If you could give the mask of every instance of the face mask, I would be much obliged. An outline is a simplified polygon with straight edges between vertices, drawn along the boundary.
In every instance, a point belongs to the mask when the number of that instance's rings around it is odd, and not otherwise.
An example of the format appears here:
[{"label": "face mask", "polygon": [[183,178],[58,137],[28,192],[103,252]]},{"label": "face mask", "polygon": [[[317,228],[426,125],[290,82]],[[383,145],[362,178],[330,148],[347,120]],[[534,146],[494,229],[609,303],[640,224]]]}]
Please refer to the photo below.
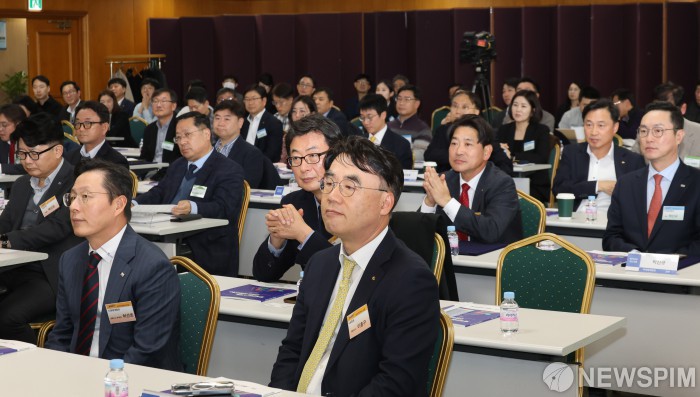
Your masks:
[{"label": "face mask", "polygon": [[232,82],[228,82],[228,81],[222,84],[223,87],[227,88],[234,89],[236,88],[236,84]]}]

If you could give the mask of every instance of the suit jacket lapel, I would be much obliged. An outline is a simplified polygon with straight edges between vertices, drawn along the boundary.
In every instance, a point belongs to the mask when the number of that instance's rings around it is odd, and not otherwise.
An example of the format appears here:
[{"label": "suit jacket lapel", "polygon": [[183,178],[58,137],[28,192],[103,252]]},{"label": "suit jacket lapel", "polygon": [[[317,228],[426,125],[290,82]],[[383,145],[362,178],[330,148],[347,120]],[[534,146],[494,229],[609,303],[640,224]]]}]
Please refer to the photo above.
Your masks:
[{"label": "suit jacket lapel", "polygon": [[179,189],[188,167],[188,163],[185,159],[185,161],[180,162],[180,164],[171,164],[170,169],[173,174],[173,183],[167,184],[167,190],[164,189],[163,194],[163,202],[168,203],[172,202]]},{"label": "suit jacket lapel", "polygon": [[19,208],[23,211],[22,212],[13,216],[13,230],[17,230],[19,229],[28,203],[32,196],[33,192],[29,179],[27,179],[26,185],[15,185],[13,188],[17,190],[16,197],[11,198],[16,201],[20,204]]},{"label": "suit jacket lapel", "polygon": [[588,180],[588,176],[590,160],[590,156],[587,151],[588,145],[584,144],[578,148],[576,155],[576,166],[577,164],[576,176],[577,180]]},{"label": "suit jacket lapel", "polygon": [[446,174],[446,182],[451,196],[459,201],[459,197],[461,193],[461,189],[459,185],[460,177],[458,173],[451,171]]},{"label": "suit jacket lapel", "polygon": [[489,182],[489,176],[491,172],[492,164],[491,162],[487,162],[487,163],[476,187],[469,187],[474,189],[474,198],[472,203],[470,203],[470,207],[473,211],[477,212],[481,211],[482,207],[484,203],[484,188]]}]

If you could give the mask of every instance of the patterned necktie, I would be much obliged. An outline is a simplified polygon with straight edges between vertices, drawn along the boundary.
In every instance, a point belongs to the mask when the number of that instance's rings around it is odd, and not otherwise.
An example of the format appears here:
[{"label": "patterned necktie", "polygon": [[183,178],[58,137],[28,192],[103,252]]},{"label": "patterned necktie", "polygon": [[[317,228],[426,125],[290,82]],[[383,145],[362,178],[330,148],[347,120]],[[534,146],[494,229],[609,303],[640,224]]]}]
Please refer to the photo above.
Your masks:
[{"label": "patterned necktie", "polygon": [[[459,202],[463,205],[468,208],[470,208],[470,203],[468,193],[469,188],[470,190],[470,186],[468,184],[464,183],[463,185],[462,183],[462,190],[460,195]],[[458,239],[461,241],[468,241],[468,236],[466,233],[458,231],[457,233],[458,235]]]},{"label": "patterned necktie", "polygon": [[376,143],[377,139],[374,135],[371,135],[370,138],[369,138],[372,143]]},{"label": "patterned necktie", "polygon": [[660,183],[663,177],[661,174],[654,175],[655,183],[655,187],[648,211],[647,221],[648,233],[648,237],[650,236],[654,225],[662,206],[662,191]]},{"label": "patterned necktie", "polygon": [[84,355],[89,355],[91,348],[96,318],[99,295],[99,279],[98,264],[102,258],[94,251],[89,254],[88,263],[83,283],[82,290],[80,310],[79,332],[75,352]]},{"label": "patterned necktie", "polygon": [[323,355],[326,350],[341,316],[350,285],[350,278],[356,263],[348,257],[344,257],[342,278],[334,301],[326,319],[320,331],[319,335],[312,351],[304,366],[296,392],[305,393]]},{"label": "patterned necktie", "polygon": [[186,181],[190,181],[195,176],[194,174],[197,168],[198,167],[194,164],[190,164],[188,168],[188,170],[185,176]]}]

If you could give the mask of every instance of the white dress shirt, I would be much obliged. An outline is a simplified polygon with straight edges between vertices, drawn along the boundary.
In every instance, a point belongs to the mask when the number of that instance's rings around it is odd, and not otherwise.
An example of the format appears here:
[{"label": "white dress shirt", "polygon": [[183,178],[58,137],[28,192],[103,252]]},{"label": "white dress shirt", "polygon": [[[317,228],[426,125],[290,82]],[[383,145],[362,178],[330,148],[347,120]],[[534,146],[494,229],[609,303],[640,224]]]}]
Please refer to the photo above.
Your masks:
[{"label": "white dress shirt", "polygon": [[374,136],[375,140],[373,143],[377,146],[380,146],[384,136],[388,128],[388,127],[385,123],[385,126],[380,130],[374,134],[367,134],[369,135],[368,139],[369,139]]},{"label": "white dress shirt", "polygon": [[[587,151],[589,158],[588,181],[596,181],[595,191],[598,191],[598,181],[617,181],[614,158],[614,145],[611,143],[608,153],[599,160],[592,152],[588,146]],[[611,202],[611,196],[602,191],[597,193],[596,202],[597,210],[606,214]],[[576,212],[585,212],[585,208],[588,203],[588,198],[582,200]]]},{"label": "white dress shirt", "polygon": [[250,115],[248,116],[249,126],[246,138],[246,141],[253,145],[255,144],[256,136],[257,138],[257,133],[262,116],[266,110],[264,108],[261,112],[254,116]]},{"label": "white dress shirt", "polygon": [[[474,201],[475,191],[481,177],[485,168],[485,166],[477,175],[467,182],[463,179],[461,173],[459,176],[459,193],[461,196],[462,186],[464,183],[468,184],[470,188],[467,192],[469,200],[470,208]],[[442,209],[452,222],[454,222],[460,207],[462,204],[455,198],[451,198],[449,202]],[[436,206],[430,206],[426,205],[424,200],[421,206],[421,212],[426,213],[436,213]]]}]

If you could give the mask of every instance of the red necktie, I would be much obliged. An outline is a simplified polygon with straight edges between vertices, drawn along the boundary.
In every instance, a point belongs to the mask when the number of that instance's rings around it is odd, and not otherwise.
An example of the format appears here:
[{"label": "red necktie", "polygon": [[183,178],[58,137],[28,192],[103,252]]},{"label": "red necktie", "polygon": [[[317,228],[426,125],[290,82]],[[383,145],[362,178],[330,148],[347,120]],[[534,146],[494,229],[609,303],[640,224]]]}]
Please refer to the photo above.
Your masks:
[{"label": "red necktie", "polygon": [[15,162],[15,146],[13,142],[11,141],[8,143],[10,144],[9,151],[9,159],[8,163],[10,164],[14,164]]},{"label": "red necktie", "polygon": [[[462,184],[462,189],[459,200],[461,204],[468,208],[470,208],[470,204],[469,200],[468,191],[471,187],[467,184],[466,183]],[[457,233],[458,235],[458,239],[461,241],[468,241],[468,236],[466,233],[458,231]]]},{"label": "red necktie", "polygon": [[653,195],[650,204],[648,212],[647,222],[648,232],[648,237],[650,236],[662,205],[662,191],[660,183],[663,178],[661,174],[654,175],[655,183],[655,187]]},{"label": "red necktie", "polygon": [[82,289],[80,313],[79,330],[75,352],[84,355],[89,355],[90,353],[95,325],[99,295],[99,274],[97,266],[102,258],[94,251],[90,253],[83,284]]}]

